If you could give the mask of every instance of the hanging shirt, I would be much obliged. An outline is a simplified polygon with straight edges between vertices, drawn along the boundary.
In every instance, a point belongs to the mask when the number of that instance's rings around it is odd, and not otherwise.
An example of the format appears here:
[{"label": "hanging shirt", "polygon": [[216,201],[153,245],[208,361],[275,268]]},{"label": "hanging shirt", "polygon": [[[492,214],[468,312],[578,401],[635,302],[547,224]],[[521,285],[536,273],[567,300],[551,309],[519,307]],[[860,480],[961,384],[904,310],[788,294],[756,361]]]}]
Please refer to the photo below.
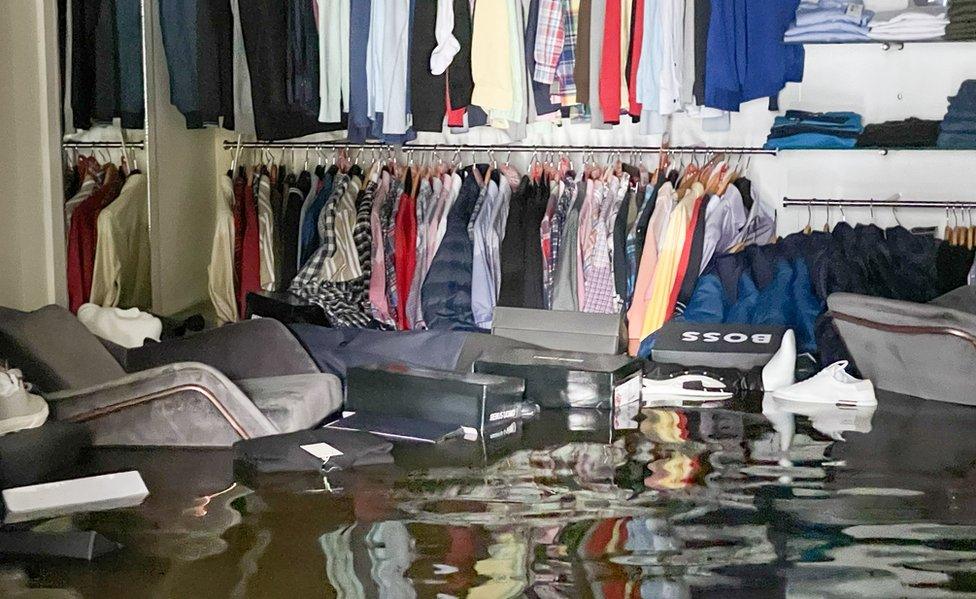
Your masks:
[{"label": "hanging shirt", "polygon": [[235,293],[234,274],[234,225],[233,204],[234,200],[233,181],[229,176],[222,176],[220,182],[220,193],[217,198],[215,214],[216,225],[208,272],[208,293],[215,310],[218,326],[239,320]]},{"label": "hanging shirt", "polygon": [[657,191],[654,209],[647,226],[646,233],[641,249],[640,258],[631,306],[628,311],[628,330],[629,342],[628,346],[630,355],[635,355],[643,338],[644,322],[648,306],[653,296],[653,284],[658,258],[658,241],[664,236],[676,197],[674,189],[670,182],[664,182]]},{"label": "hanging shirt", "polygon": [[579,217],[577,260],[577,303],[581,310],[585,303],[585,278],[584,257],[587,253],[592,252],[592,239],[590,235],[592,228],[592,213],[594,209],[593,201],[595,182],[591,179],[587,179],[584,186],[586,190]]},{"label": "hanging shirt", "polygon": [[[421,182],[418,192],[416,206],[416,222],[415,265],[406,307],[407,319],[411,330],[426,328],[423,319],[422,308],[420,300],[420,290],[426,273],[428,260],[427,253],[427,237],[429,230],[427,219],[430,205],[434,202],[435,188],[430,178],[424,178]],[[439,179],[435,177],[433,181],[438,184],[436,191],[440,191]]]},{"label": "hanging shirt", "polygon": [[608,238],[607,221],[614,202],[609,196],[610,188],[602,181],[596,181],[594,187],[593,208],[591,214],[592,225],[583,247],[583,258],[585,297],[582,311],[590,313],[611,313],[615,312],[613,303],[614,285]]},{"label": "hanging shirt", "polygon": [[382,2],[380,10],[388,12],[383,33],[384,37],[382,75],[385,79],[383,90],[385,95],[383,103],[383,133],[389,135],[405,135],[411,124],[409,113],[408,91],[409,79],[409,56],[411,7],[410,0],[387,0]]},{"label": "hanging shirt", "polygon": [[371,262],[368,297],[372,308],[372,315],[377,321],[387,325],[392,325],[394,321],[390,311],[386,293],[386,274],[384,240],[384,232],[381,217],[390,187],[391,178],[388,172],[384,171],[380,177],[379,183],[374,194],[369,218],[371,235]]},{"label": "hanging shirt", "polygon": [[472,311],[475,324],[480,329],[491,329],[492,316],[496,300],[494,280],[492,276],[490,263],[491,251],[488,244],[493,241],[491,234],[493,227],[494,212],[500,193],[500,185],[508,185],[502,177],[499,184],[490,180],[483,189],[484,203],[478,215],[474,218],[473,237],[473,254],[471,280]]},{"label": "hanging shirt", "polygon": [[565,26],[566,22],[563,12],[567,6],[567,0],[540,0],[534,52],[535,64],[534,80],[544,84],[551,84],[555,82],[558,67],[564,48],[566,32]]},{"label": "hanging shirt", "polygon": [[149,231],[146,175],[134,173],[127,178],[117,198],[100,212],[97,222],[97,244],[94,261],[90,301],[101,306],[150,309],[152,305]]},{"label": "hanging shirt", "polygon": [[242,252],[239,286],[237,292],[239,314],[246,314],[247,310],[246,298],[249,292],[261,292],[261,273],[260,226],[258,218],[258,207],[253,185],[246,182],[244,186]]},{"label": "hanging shirt", "polygon": [[340,121],[342,113],[349,110],[350,88],[349,60],[350,44],[350,0],[320,0],[318,16],[319,68],[319,88],[320,102],[319,121],[325,123],[336,123]]},{"label": "hanging shirt", "polygon": [[91,195],[74,210],[68,235],[67,252],[67,279],[70,310],[75,313],[82,304],[89,303],[97,242],[97,219],[102,209],[113,201],[118,193],[120,185],[117,174],[110,171],[106,173],[105,180]]},{"label": "hanging shirt", "polygon": [[429,64],[431,73],[435,75],[441,75],[447,70],[460,48],[460,44],[453,34],[455,16],[454,11],[454,0],[437,0],[437,9],[435,25],[435,37],[438,44],[430,55]]},{"label": "hanging shirt", "polygon": [[689,225],[696,200],[705,189],[697,182],[675,208],[669,219],[668,227],[659,245],[660,251],[657,262],[650,294],[650,300],[646,307],[641,334],[642,339],[659,329],[669,316],[667,312],[672,289],[673,289]]},{"label": "hanging shirt", "polygon": [[621,13],[620,0],[606,0],[605,23],[603,40],[602,63],[600,81],[600,105],[605,123],[618,123],[621,104],[621,55],[620,51]]},{"label": "hanging shirt", "polygon": [[477,3],[473,18],[472,51],[472,74],[474,85],[471,102],[487,110],[511,111],[514,105],[515,93],[512,86],[510,29],[507,25],[509,21],[510,2],[506,0],[499,0],[492,2]]},{"label": "hanging shirt", "polygon": [[274,247],[274,216],[270,202],[271,190],[271,184],[269,175],[265,173],[259,177],[257,199],[257,204],[259,227],[259,237],[261,257],[261,288],[266,291],[273,291],[276,286],[276,278],[275,265],[276,257]]}]

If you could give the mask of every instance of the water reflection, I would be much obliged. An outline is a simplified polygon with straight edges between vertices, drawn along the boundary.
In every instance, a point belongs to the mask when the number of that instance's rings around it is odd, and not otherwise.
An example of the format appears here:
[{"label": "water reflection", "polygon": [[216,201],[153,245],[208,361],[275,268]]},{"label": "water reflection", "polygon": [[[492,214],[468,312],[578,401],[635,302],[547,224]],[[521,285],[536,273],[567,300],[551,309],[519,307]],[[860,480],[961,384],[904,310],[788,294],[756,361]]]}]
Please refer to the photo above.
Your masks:
[{"label": "water reflection", "polygon": [[75,589],[87,597],[129,596],[118,583],[137,573],[142,594],[161,596],[333,596],[349,598],[478,597],[596,598],[693,597],[949,597],[976,590],[976,444],[972,439],[976,410],[882,396],[878,412],[780,404],[768,398],[747,398],[717,407],[662,406],[615,414],[587,411],[547,413],[503,445],[398,448],[396,465],[319,476],[281,477],[233,486],[213,484],[190,497],[173,494],[141,508],[92,517],[87,522],[114,538],[125,533],[128,547],[115,561],[92,564],[87,572],[54,564],[30,568],[30,586]]}]

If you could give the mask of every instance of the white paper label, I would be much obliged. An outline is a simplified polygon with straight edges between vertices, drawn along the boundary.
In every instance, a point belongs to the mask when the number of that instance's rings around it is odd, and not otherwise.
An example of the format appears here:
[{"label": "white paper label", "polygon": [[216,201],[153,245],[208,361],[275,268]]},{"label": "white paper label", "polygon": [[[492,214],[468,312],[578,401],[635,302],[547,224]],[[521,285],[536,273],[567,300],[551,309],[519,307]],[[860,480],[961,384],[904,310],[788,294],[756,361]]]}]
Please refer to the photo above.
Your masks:
[{"label": "white paper label", "polygon": [[513,422],[507,427],[490,435],[489,438],[493,440],[515,433],[517,429],[517,423]]},{"label": "white paper label", "polygon": [[863,13],[864,5],[856,3],[848,4],[846,14],[849,18],[856,19],[860,19]]},{"label": "white paper label", "polygon": [[326,443],[316,443],[318,444],[302,445],[300,448],[325,462],[326,462],[333,457],[343,455],[343,453],[330,445]]},{"label": "white paper label", "polygon": [[622,384],[616,387],[614,391],[614,406],[620,406],[630,403],[640,401],[641,395],[642,377],[638,375],[634,377]]}]

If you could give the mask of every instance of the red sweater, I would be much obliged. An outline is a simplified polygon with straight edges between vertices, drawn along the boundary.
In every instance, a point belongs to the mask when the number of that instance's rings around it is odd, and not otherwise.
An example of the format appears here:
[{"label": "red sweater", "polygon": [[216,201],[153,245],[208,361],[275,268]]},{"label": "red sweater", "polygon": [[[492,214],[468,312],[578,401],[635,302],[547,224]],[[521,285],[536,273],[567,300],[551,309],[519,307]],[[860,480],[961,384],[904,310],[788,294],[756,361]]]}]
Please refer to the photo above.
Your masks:
[{"label": "red sweater", "polygon": [[249,292],[259,292],[261,288],[260,270],[261,266],[259,225],[256,199],[253,185],[245,183],[244,187],[243,218],[243,239],[240,284],[237,289],[239,313],[243,319],[246,312],[246,297]]}]

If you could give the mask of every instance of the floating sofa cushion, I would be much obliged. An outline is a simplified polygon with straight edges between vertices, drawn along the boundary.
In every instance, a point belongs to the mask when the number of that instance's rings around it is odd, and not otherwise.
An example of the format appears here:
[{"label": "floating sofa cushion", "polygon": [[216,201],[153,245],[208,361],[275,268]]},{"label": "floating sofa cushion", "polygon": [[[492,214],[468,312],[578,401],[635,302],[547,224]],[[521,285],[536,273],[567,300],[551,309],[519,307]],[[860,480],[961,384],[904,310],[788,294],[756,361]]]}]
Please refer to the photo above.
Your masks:
[{"label": "floating sofa cushion", "polygon": [[125,371],[98,339],[69,311],[59,306],[50,305],[32,312],[22,312],[5,308],[0,310],[0,359],[5,360],[13,367],[20,368],[24,373],[25,379],[33,384],[42,392],[54,392],[94,386],[120,378],[125,375]]}]

